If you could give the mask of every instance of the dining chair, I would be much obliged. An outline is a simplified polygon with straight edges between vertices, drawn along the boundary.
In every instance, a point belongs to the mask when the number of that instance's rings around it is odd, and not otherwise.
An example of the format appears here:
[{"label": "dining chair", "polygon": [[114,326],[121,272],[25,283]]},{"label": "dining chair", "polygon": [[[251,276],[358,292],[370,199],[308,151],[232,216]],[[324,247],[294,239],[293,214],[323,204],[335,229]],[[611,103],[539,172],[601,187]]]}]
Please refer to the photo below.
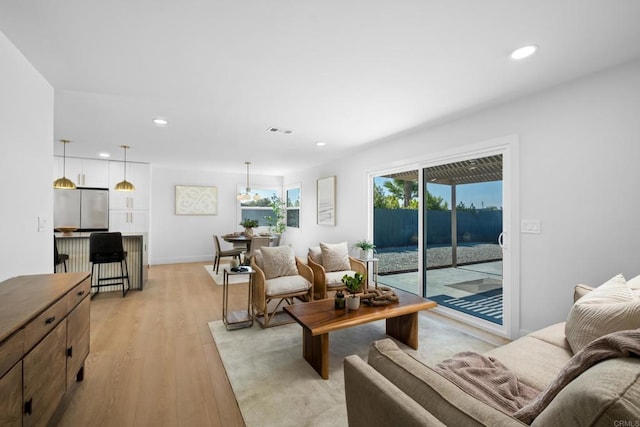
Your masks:
[{"label": "dining chair", "polygon": [[262,247],[266,246],[270,246],[270,237],[254,236],[251,240],[248,251],[245,254],[245,258],[244,265],[250,265],[250,262],[256,251]]},{"label": "dining chair", "polygon": [[214,259],[213,269],[217,275],[219,271],[220,259],[226,257],[237,258],[239,263],[241,262],[241,254],[244,253],[242,249],[237,248],[226,250],[222,250],[221,248],[219,239],[217,235],[213,235],[213,238],[215,246],[216,252]]}]

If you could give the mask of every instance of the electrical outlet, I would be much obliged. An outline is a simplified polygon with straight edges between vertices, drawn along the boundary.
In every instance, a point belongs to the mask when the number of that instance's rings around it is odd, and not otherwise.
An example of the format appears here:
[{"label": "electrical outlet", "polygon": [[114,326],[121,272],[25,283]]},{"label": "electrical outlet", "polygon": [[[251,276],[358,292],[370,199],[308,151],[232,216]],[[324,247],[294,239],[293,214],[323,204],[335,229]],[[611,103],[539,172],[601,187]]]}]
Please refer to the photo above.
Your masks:
[{"label": "electrical outlet", "polygon": [[521,223],[521,233],[538,234],[542,233],[541,232],[541,221],[539,220],[522,220]]}]

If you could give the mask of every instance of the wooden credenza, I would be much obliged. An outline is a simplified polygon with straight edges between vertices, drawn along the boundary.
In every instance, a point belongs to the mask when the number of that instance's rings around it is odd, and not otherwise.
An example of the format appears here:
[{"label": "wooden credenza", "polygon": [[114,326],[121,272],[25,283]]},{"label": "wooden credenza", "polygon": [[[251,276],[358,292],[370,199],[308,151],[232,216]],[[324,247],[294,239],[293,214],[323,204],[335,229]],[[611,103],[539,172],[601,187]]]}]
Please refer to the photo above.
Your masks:
[{"label": "wooden credenza", "polygon": [[88,273],[65,273],[15,277],[0,283],[0,397],[0,426],[38,426],[47,424],[67,393],[72,391],[76,382],[82,380],[84,375],[84,362],[89,352],[90,294],[90,279]]}]

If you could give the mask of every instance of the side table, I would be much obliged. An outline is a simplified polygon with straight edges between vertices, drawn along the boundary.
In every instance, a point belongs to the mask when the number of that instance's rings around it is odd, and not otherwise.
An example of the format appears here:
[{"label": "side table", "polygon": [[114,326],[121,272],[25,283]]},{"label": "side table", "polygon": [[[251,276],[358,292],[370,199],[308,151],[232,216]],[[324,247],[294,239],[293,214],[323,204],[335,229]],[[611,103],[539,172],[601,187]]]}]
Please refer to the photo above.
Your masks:
[{"label": "side table", "polygon": [[[234,272],[225,267],[223,270],[223,304],[222,309],[223,313],[222,317],[223,322],[228,330],[250,327],[253,325],[253,318],[251,306],[252,286],[253,276],[255,272],[251,267],[244,267],[248,269],[245,271]],[[229,282],[229,276],[235,276],[237,275],[248,275],[249,277],[248,295],[247,304],[247,310],[236,311],[229,313],[228,308]]]},{"label": "side table", "polygon": [[[366,264],[367,274],[367,287],[369,287],[369,283],[371,282],[370,278],[372,278],[376,288],[378,288],[378,266],[379,258],[368,258],[366,259],[358,258],[358,260]],[[372,272],[372,277],[369,273],[370,269]],[[371,268],[369,267],[371,263]]]}]

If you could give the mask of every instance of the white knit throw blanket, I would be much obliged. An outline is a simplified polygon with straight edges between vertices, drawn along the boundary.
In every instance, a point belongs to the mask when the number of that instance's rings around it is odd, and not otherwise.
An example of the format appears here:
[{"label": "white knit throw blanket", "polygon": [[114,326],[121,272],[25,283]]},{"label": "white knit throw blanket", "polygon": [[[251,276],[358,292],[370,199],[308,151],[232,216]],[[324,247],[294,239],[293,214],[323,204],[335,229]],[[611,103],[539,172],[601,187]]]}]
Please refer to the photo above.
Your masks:
[{"label": "white knit throw blanket", "polygon": [[563,388],[582,373],[597,363],[606,359],[620,357],[640,357],[640,329],[635,329],[611,333],[595,340],[573,356],[549,385],[540,393],[535,389],[520,382],[516,375],[495,359],[472,352],[459,353],[437,365],[435,370],[470,394],[495,408],[529,424],[539,415]]}]

